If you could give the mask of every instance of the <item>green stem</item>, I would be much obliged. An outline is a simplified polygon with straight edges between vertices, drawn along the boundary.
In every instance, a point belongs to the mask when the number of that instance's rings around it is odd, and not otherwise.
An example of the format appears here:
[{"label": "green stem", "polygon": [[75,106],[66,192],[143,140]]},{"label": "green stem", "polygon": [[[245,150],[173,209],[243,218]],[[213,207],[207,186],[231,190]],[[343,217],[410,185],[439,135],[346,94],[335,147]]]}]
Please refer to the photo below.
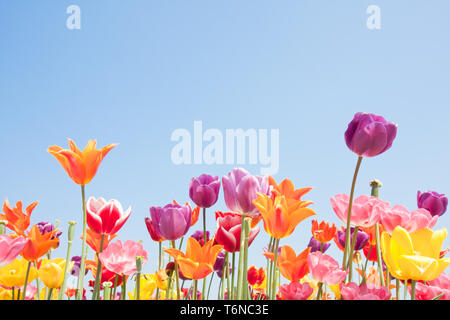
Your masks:
[{"label": "green stem", "polygon": [[395,281],[396,279],[396,296],[397,300],[400,300],[400,280],[396,278]]},{"label": "green stem", "polygon": [[207,301],[209,298],[210,290],[213,278],[214,273],[215,272],[211,273],[211,275],[208,288],[207,295]]},{"label": "green stem", "polygon": [[126,300],[126,277],[124,273],[122,280],[122,285],[121,296],[121,300]]},{"label": "green stem", "polygon": [[[38,276],[36,279],[36,286],[37,290],[36,299],[39,300],[40,300],[40,281]],[[35,261],[34,260],[34,265],[36,269],[37,270],[38,270],[37,266],[37,262]]]},{"label": "green stem", "polygon": [[118,281],[118,276],[120,275],[116,274],[115,277],[114,286],[112,294],[112,298],[110,299],[115,300],[116,298],[116,293]]},{"label": "green stem", "polygon": [[229,254],[227,251],[225,254],[226,265],[226,269],[227,287],[227,300],[229,300],[232,293],[230,293],[230,281],[229,272],[230,274],[229,265]]},{"label": "green stem", "polygon": [[356,181],[357,177],[361,164],[363,158],[359,155],[357,162],[353,178],[352,183],[349,201],[348,210],[346,229],[346,238],[344,252],[343,260],[342,264],[344,271],[346,265],[350,242],[350,226],[352,209],[354,193],[355,189]]},{"label": "green stem", "polygon": [[29,276],[29,274],[32,262],[30,260],[28,263],[26,274],[25,281],[24,285],[23,292],[22,300],[25,300],[26,296],[27,285]]},{"label": "green stem", "polygon": [[415,292],[417,280],[412,280],[411,283],[411,300],[415,300]]},{"label": "green stem", "polygon": [[322,299],[323,292],[322,291],[323,284],[324,283],[320,282],[318,284],[318,291],[317,298],[315,299],[320,300]]},{"label": "green stem", "polygon": [[206,224],[206,208],[203,208],[203,229],[204,245],[207,243]]},{"label": "green stem", "polygon": [[248,264],[248,248],[249,236],[251,224],[251,218],[246,218],[245,221],[244,243],[244,254],[243,269],[244,273],[243,280],[243,287],[244,285],[243,292],[243,299],[248,299],[248,289],[249,289],[247,276]]},{"label": "green stem", "polygon": [[362,283],[365,283],[366,281],[366,270],[368,265],[369,259],[370,256],[373,248],[373,245],[370,245],[369,251],[367,256],[365,264],[363,270],[362,275],[363,273],[362,278]]},{"label": "green stem", "polygon": [[244,237],[245,227],[245,222],[244,224],[245,219],[245,215],[241,215],[241,224],[240,245],[239,258],[238,265],[238,269],[237,290],[237,299],[240,300],[242,299],[243,273],[244,273],[243,268],[244,251],[245,241]]},{"label": "green stem", "polygon": [[50,288],[48,294],[47,300],[52,300],[53,288]]},{"label": "green stem", "polygon": [[223,300],[224,300],[225,294],[225,281],[226,263],[226,259],[224,256],[224,262],[222,268],[221,286],[221,294],[220,299]]},{"label": "green stem", "polygon": [[347,281],[351,282],[352,280],[353,262],[354,250],[357,237],[357,233],[359,229],[359,226],[356,226],[353,233],[350,251],[348,264],[349,276],[349,280]]},{"label": "green stem", "polygon": [[195,279],[194,281],[193,279],[193,287],[192,298],[190,299],[197,300],[197,281],[199,281]]},{"label": "green stem", "polygon": [[233,252],[232,257],[232,267],[231,284],[231,294],[228,295],[228,299],[230,300],[234,300],[234,287],[235,269],[235,252]]},{"label": "green stem", "polygon": [[[181,294],[180,291],[179,279],[178,262],[177,263],[176,259],[173,259],[176,261],[174,261],[175,271],[176,283],[177,295],[177,299],[180,299]],[[172,240],[172,245],[173,249],[176,249],[175,242],[175,240]]]},{"label": "green stem", "polygon": [[95,280],[94,286],[94,290],[92,296],[92,300],[98,300],[99,298],[100,285],[101,277],[102,266],[101,261],[98,255],[102,252],[104,243],[104,238],[105,234],[102,233],[101,236],[100,244],[99,253],[96,253],[97,257],[97,266]]},{"label": "green stem", "polygon": [[82,245],[82,251],[80,265],[80,270],[76,295],[76,300],[81,300],[83,295],[83,291],[85,271],[85,261],[87,252],[86,247],[86,230],[87,216],[86,211],[85,190],[85,186],[81,184],[82,202],[83,217],[83,221],[82,238],[83,236]]},{"label": "green stem", "polygon": [[[66,285],[67,276],[70,256],[71,252],[72,243],[74,235],[74,230],[76,222],[74,221],[69,221],[68,238],[68,244],[66,256],[66,260],[64,270],[63,281],[62,285],[58,294],[58,300],[62,300],[64,296]],[[38,293],[39,291],[39,286],[38,288]]]},{"label": "green stem", "polygon": [[275,300],[276,298],[277,281],[276,272],[278,268],[277,267],[278,253],[279,243],[280,239],[275,239],[274,256],[274,263],[272,280],[271,297],[272,300]]},{"label": "green stem", "polygon": [[[273,261],[270,259],[266,259],[268,260],[267,277],[267,297],[269,298],[271,297],[272,279],[272,275]],[[270,239],[268,249],[269,252],[273,252],[273,245],[274,239],[271,235]]]},{"label": "green stem", "polygon": [[378,265],[378,269],[380,277],[381,286],[385,286],[384,279],[382,262],[381,248],[380,243],[381,243],[380,239],[379,228],[379,223],[376,223],[375,227],[376,239],[377,260]]},{"label": "green stem", "polygon": [[11,291],[12,289],[12,300],[15,300],[15,290],[13,285]]}]

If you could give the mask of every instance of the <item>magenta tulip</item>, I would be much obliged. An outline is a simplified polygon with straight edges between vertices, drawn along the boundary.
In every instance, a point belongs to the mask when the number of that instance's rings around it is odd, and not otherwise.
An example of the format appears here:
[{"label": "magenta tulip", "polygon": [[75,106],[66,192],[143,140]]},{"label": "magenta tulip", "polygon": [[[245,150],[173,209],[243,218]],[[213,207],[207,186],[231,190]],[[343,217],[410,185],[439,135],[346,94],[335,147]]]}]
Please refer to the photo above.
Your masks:
[{"label": "magenta tulip", "polygon": [[448,203],[448,198],[444,194],[440,194],[434,191],[430,191],[422,193],[419,190],[417,193],[417,203],[418,207],[428,210],[432,216],[442,216],[446,212]]},{"label": "magenta tulip", "polygon": [[257,193],[262,193],[270,196],[270,187],[267,176],[253,176],[245,170],[241,168],[237,168],[230,172],[227,176],[223,176],[222,180],[225,202],[229,210],[235,213],[253,217],[259,215],[259,212],[252,202],[257,198]]},{"label": "magenta tulip", "polygon": [[210,175],[206,174],[202,174],[201,176],[192,178],[189,185],[189,195],[193,202],[198,206],[202,208],[209,208],[217,202],[220,189],[220,179],[216,176],[214,177]]},{"label": "magenta tulip", "polygon": [[345,140],[348,148],[359,156],[364,157],[372,157],[381,154],[390,148],[396,136],[397,130],[397,125],[391,122],[387,122],[382,116],[360,112],[355,114],[353,120],[349,123],[348,128],[345,133]]},{"label": "magenta tulip", "polygon": [[152,222],[154,229],[159,237],[166,240],[175,240],[180,238],[185,235],[188,231],[191,225],[191,210],[190,206],[186,205],[182,206],[177,204],[169,204],[164,207],[151,207],[150,211]]}]

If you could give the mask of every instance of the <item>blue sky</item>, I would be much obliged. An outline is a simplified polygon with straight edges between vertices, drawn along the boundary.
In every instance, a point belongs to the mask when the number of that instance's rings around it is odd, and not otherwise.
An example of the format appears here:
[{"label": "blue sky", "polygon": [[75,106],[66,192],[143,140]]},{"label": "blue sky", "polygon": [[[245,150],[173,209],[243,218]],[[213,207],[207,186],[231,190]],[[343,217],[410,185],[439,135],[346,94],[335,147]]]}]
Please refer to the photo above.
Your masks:
[{"label": "blue sky", "polygon": [[[61,220],[61,226],[66,232],[68,220],[78,220],[77,233],[81,235],[81,208],[80,191],[46,149],[51,145],[67,146],[68,136],[83,148],[89,139],[97,139],[99,146],[120,143],[104,160],[97,175],[86,188],[87,196],[117,198],[124,207],[133,206],[132,215],[119,233],[119,239],[141,240],[151,256],[145,272],[152,272],[157,260],[157,248],[148,235],[144,222],[151,205],[164,205],[174,200],[187,202],[189,178],[205,173],[222,176],[238,165],[174,165],[171,160],[171,132],[184,127],[192,133],[194,121],[202,120],[204,129],[280,129],[280,167],[275,179],[290,178],[297,187],[310,186],[315,188],[304,199],[313,200],[318,219],[339,223],[331,208],[329,199],[336,194],[349,192],[356,156],[345,146],[344,135],[348,123],[358,111],[376,113],[398,124],[398,135],[391,149],[386,153],[363,162],[356,190],[357,195],[370,192],[369,181],[376,178],[384,182],[379,196],[384,200],[416,209],[416,190],[432,190],[449,194],[449,106],[450,44],[448,40],[450,3],[446,1],[340,1],[192,1],[77,1],[16,1],[0,1],[0,119],[0,146],[2,153],[0,171],[0,199],[28,203],[40,201],[32,216],[32,222]],[[281,241],[300,251],[307,245],[310,236],[311,218],[299,225],[292,236]],[[251,262],[265,267],[265,258],[260,254],[269,237],[261,231],[251,248]],[[71,3],[81,7],[81,30],[66,29],[67,8]],[[373,3],[381,8],[381,30],[368,30],[366,7]],[[221,189],[219,202],[209,212],[207,223],[210,230],[214,229],[213,210],[226,210]],[[448,213],[438,220],[437,228],[448,227],[450,219]],[[65,256],[65,233],[61,247],[55,251],[54,256]],[[259,174],[259,165],[240,165],[255,174]],[[342,256],[334,249],[329,251],[339,262]],[[75,243],[72,253],[79,254],[81,244]],[[199,223],[189,234],[202,227]]]}]

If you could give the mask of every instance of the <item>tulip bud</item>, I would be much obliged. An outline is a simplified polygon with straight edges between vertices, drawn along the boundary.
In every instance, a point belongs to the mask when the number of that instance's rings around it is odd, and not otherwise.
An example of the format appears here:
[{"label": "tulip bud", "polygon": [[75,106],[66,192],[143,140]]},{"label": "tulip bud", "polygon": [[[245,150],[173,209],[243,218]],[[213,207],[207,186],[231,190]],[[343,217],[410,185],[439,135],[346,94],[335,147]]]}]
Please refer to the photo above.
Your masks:
[{"label": "tulip bud", "polygon": [[0,220],[0,235],[5,234],[6,230],[6,226],[8,223],[8,221],[6,220]]},{"label": "tulip bud", "polygon": [[69,224],[68,237],[68,241],[72,242],[71,241],[73,240],[74,236],[75,227],[76,223],[75,221],[69,221],[68,224]]}]

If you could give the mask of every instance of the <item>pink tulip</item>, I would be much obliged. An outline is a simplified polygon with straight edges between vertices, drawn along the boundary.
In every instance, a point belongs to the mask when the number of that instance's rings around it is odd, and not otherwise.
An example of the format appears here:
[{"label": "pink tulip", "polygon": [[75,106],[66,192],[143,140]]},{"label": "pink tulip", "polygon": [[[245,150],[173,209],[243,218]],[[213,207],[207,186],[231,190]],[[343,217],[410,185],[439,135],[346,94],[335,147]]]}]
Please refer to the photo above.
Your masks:
[{"label": "pink tulip", "polygon": [[448,274],[442,273],[439,277],[433,280],[428,282],[428,286],[418,281],[416,285],[416,289],[415,300],[431,300],[443,293],[443,296],[438,300],[450,300],[450,275]]},{"label": "pink tulip", "polygon": [[373,284],[369,283],[364,283],[358,286],[356,283],[352,282],[347,284],[341,283],[340,286],[340,292],[343,300],[390,300],[391,294],[387,288],[383,286],[377,286]]},{"label": "pink tulip", "polygon": [[29,240],[21,236],[15,238],[11,238],[8,234],[0,235],[0,268],[5,266],[9,264],[20,254]]},{"label": "pink tulip", "polygon": [[[357,226],[365,228],[370,227],[378,223],[380,219],[380,215],[384,208],[389,206],[389,204],[375,197],[363,195],[361,195],[354,200],[352,205],[351,224]],[[347,223],[349,200],[349,196],[346,194],[339,194],[335,196],[335,199],[331,198],[331,205],[338,218],[345,223]]]},{"label": "pink tulip", "polygon": [[410,233],[414,232],[419,229],[428,227],[429,228],[433,228],[437,221],[439,216],[432,216],[427,209],[420,209],[409,212],[407,208],[401,205],[395,205],[393,208],[387,207],[381,212],[381,222],[385,230],[390,233],[394,230],[396,226],[400,226]]},{"label": "pink tulip", "polygon": [[131,206],[124,212],[122,207],[119,201],[113,199],[108,201],[102,198],[97,199],[90,197],[86,204],[87,222],[88,226],[94,231],[99,234],[106,234],[111,235],[116,233],[128,219],[131,213]]},{"label": "pink tulip", "polygon": [[307,300],[313,293],[313,288],[306,282],[302,284],[298,282],[290,282],[292,283],[281,285],[279,288],[281,295],[284,299],[285,300]]},{"label": "pink tulip", "polygon": [[128,276],[136,272],[136,259],[139,255],[143,257],[142,262],[142,266],[146,263],[148,259],[147,251],[143,248],[142,244],[135,242],[131,240],[127,240],[123,244],[121,240],[117,240],[115,243],[109,244],[106,250],[99,254],[99,258],[103,266],[107,269],[117,274],[124,275]]},{"label": "pink tulip", "polygon": [[339,263],[330,256],[317,251],[309,254],[308,257],[308,266],[311,274],[314,279],[319,282],[324,283],[328,285],[333,285],[342,282],[346,278],[347,272],[342,270],[339,266]]}]

